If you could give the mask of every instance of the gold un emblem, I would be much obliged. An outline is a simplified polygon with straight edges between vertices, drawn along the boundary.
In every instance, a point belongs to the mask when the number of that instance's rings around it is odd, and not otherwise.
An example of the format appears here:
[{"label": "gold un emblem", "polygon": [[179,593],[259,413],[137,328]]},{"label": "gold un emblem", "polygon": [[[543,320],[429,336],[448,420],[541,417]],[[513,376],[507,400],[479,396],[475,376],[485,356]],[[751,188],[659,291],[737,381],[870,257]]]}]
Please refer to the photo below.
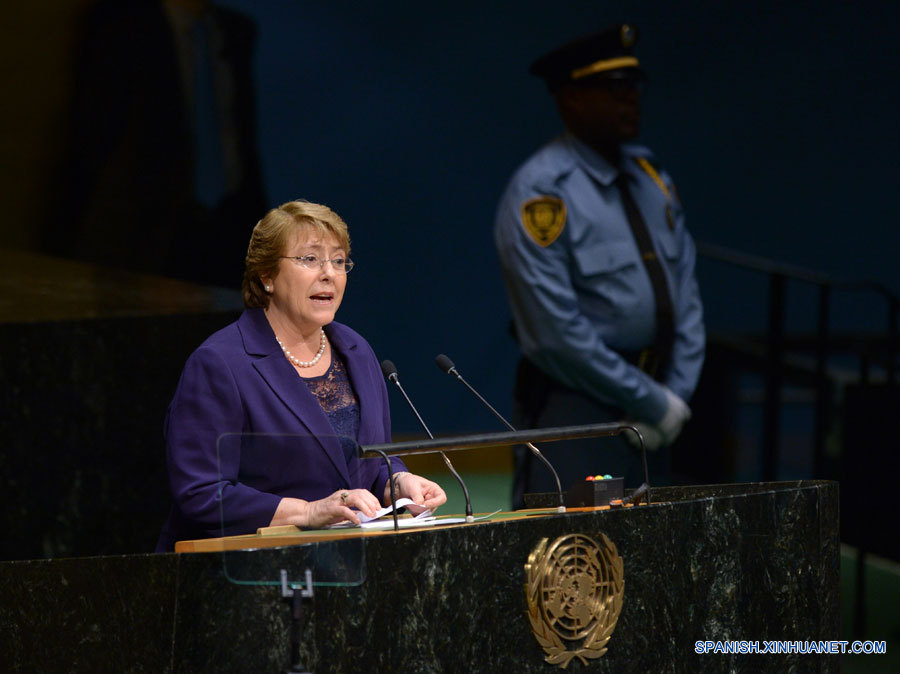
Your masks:
[{"label": "gold un emblem", "polygon": [[545,661],[566,668],[574,657],[578,657],[585,665],[589,659],[598,658],[604,654],[622,608],[624,589],[623,561],[610,539],[601,532],[599,545],[594,539],[582,534],[572,534],[560,537],[548,546],[548,538],[543,538],[532,551],[525,566],[528,615],[534,635],[546,654]]}]

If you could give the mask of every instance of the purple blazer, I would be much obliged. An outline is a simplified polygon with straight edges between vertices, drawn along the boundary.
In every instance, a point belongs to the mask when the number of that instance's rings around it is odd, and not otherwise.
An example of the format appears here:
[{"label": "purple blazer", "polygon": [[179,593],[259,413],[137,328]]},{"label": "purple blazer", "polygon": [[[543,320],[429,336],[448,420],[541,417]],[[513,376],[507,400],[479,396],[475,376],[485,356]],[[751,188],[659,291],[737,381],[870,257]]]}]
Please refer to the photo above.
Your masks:
[{"label": "purple blazer", "polygon": [[[262,309],[247,309],[237,321],[210,336],[188,359],[167,414],[165,429],[169,481],[174,503],[157,545],[157,552],[174,550],[175,541],[252,533],[269,524],[282,496],[316,500],[343,488],[366,488],[381,499],[387,479],[387,467],[381,458],[347,462],[341,444],[320,405],[283,354]],[[390,411],[385,382],[373,350],[360,335],[336,321],[324,328],[334,349],[343,357],[360,407],[359,445],[390,442]],[[407,469],[398,458],[391,461],[394,471]]]}]

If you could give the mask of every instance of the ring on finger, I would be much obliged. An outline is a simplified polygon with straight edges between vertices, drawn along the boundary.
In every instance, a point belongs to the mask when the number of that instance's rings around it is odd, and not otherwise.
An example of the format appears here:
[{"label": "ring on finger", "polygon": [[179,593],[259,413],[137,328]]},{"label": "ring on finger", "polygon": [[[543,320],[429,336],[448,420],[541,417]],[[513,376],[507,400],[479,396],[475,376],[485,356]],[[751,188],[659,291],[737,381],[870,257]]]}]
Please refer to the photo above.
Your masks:
[{"label": "ring on finger", "polygon": [[349,495],[349,492],[345,491],[344,491],[340,493],[340,498],[343,504],[346,505],[347,499]]}]

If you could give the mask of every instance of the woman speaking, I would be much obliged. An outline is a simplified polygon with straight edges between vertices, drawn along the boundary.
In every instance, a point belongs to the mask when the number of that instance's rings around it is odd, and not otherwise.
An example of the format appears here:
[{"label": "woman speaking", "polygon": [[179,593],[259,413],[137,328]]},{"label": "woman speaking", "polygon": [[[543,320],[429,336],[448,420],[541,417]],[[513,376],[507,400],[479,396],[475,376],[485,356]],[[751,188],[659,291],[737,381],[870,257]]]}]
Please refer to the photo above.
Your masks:
[{"label": "woman speaking", "polygon": [[[157,546],[157,551],[172,551],[177,540],[252,533],[261,527],[290,524],[312,529],[343,520],[360,523],[356,510],[371,517],[381,505],[391,503],[387,467],[382,459],[359,459],[356,444],[390,443],[390,413],[385,382],[370,344],[350,328],[334,321],[352,266],[347,225],[327,206],[294,200],[269,211],[253,230],[247,254],[242,293],[246,309],[237,321],[209,337],[187,360],[166,419],[167,466],[174,504]],[[397,494],[431,510],[447,501],[440,485],[408,472],[400,459],[391,458]]]}]

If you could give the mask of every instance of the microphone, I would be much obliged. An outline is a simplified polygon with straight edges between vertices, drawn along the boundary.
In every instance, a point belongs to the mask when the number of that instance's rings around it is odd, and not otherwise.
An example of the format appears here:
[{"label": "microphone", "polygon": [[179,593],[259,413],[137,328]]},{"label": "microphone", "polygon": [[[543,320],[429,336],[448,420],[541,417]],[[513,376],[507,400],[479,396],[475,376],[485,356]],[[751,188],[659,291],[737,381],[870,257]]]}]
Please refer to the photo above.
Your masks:
[{"label": "microphone", "polygon": [[[444,354],[439,354],[435,359],[436,364],[444,373],[452,375],[466,386],[510,431],[518,430],[512,425],[466,381],[459,373],[450,358]],[[559,500],[559,504],[557,508],[557,512],[566,512],[563,493],[558,475],[550,462],[540,451],[536,446],[529,442],[524,444],[531,450],[532,454],[543,462],[552,473],[556,483]]]},{"label": "microphone", "polygon": [[[389,360],[384,360],[381,364],[382,371],[387,380],[395,384],[425,431],[429,438],[434,439],[433,435],[419,413],[409,397],[400,383],[397,369],[393,362]],[[459,483],[462,489],[465,498],[466,506],[466,523],[474,522],[474,518],[468,490],[464,482],[453,466],[449,459],[443,451],[438,451],[441,457],[447,467]]]},{"label": "microphone", "polygon": [[399,381],[397,368],[393,362],[389,360],[384,360],[381,364],[381,368],[384,376],[391,382],[397,382]]}]

